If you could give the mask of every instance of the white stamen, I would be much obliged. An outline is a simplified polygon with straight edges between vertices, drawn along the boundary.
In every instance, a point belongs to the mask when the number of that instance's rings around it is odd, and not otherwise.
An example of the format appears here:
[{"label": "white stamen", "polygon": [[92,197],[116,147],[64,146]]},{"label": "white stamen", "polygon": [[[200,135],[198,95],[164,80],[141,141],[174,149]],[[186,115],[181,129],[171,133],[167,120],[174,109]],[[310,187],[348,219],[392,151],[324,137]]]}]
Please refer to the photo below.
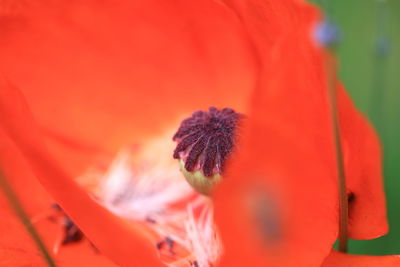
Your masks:
[{"label": "white stamen", "polygon": [[213,262],[214,263],[217,261],[219,256],[221,253],[222,246],[220,241],[214,224],[213,215],[213,207],[211,202],[207,199],[204,200],[206,201],[202,204],[200,216],[197,219],[194,214],[194,208],[190,203],[187,208],[188,212],[188,219],[186,223],[187,239],[187,244],[188,248],[192,251],[193,257],[196,259],[198,266],[205,267],[211,267]]},{"label": "white stamen", "polygon": [[177,167],[171,166],[161,166],[155,165],[149,166],[144,170],[135,170],[131,163],[131,154],[127,151],[123,151],[117,158],[104,178],[102,201],[105,206],[120,216],[130,219],[139,219],[143,220],[151,218],[155,219],[158,215],[168,213],[170,205],[180,201],[192,194],[192,190],[183,179],[176,179],[176,177],[180,177],[180,173]]},{"label": "white stamen", "polygon": [[168,139],[161,139],[147,144],[145,148],[140,151],[129,149],[123,150],[112,163],[109,169],[102,177],[98,192],[99,201],[112,212],[133,222],[144,223],[159,237],[154,249],[159,249],[160,258],[167,266],[176,267],[187,266],[210,267],[217,261],[222,249],[213,220],[213,208],[211,200],[195,192],[185,180],[179,169],[178,163],[172,159],[173,143],[168,141],[172,135],[168,134]]}]

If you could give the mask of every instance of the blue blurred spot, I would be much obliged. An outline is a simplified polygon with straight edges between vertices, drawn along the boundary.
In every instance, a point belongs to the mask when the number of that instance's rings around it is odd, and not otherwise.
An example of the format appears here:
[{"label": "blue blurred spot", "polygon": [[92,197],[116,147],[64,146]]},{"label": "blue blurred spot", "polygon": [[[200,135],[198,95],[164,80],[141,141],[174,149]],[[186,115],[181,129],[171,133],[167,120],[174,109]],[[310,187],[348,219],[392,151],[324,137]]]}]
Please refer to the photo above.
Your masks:
[{"label": "blue blurred spot", "polygon": [[338,44],[340,40],[340,32],[338,28],[335,24],[327,20],[324,20],[324,21],[318,24],[314,34],[316,41],[320,44],[324,46],[330,47],[334,46]]}]

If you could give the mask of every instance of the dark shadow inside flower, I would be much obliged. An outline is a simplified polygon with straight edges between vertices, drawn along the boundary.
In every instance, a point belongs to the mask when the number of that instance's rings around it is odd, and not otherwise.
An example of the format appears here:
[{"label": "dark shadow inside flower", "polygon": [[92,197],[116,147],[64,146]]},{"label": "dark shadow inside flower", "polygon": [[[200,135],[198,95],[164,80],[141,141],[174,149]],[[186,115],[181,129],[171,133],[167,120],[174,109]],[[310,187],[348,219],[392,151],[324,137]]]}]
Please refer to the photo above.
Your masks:
[{"label": "dark shadow inside flower", "polygon": [[[72,244],[81,242],[85,239],[85,235],[73,221],[62,209],[57,203],[53,203],[49,209],[50,210],[37,215],[31,219],[32,223],[39,224],[43,220],[48,220],[60,226],[61,230],[62,230],[55,242],[52,251],[56,256],[59,252],[61,247]],[[97,248],[89,241],[88,241],[90,245],[97,254],[99,252]]]}]

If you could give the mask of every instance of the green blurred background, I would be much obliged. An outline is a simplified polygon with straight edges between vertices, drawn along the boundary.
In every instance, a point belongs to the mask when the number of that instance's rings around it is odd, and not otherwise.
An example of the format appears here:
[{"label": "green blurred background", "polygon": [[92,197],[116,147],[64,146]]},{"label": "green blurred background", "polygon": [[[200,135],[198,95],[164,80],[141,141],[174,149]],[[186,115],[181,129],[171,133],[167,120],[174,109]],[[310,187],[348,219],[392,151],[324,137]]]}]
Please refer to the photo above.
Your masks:
[{"label": "green blurred background", "polygon": [[322,6],[339,28],[341,39],[338,49],[338,54],[340,61],[340,76],[350,93],[358,108],[368,115],[380,134],[384,149],[384,168],[385,188],[387,196],[388,214],[390,226],[389,235],[373,240],[362,241],[350,240],[349,253],[378,255],[393,254],[400,254],[400,127],[400,0],[390,0],[313,0],[312,2]]}]

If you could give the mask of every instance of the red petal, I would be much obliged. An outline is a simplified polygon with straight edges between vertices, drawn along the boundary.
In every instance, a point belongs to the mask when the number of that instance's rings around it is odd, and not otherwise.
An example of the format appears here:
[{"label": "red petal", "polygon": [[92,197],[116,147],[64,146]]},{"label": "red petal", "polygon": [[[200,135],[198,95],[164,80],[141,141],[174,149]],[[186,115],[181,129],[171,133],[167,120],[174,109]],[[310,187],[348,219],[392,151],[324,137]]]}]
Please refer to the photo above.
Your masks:
[{"label": "red petal", "polygon": [[[226,249],[222,262],[223,266],[239,266],[250,263],[255,266],[319,266],[328,253],[337,236],[338,226],[338,198],[337,175],[334,143],[323,52],[311,40],[312,30],[317,17],[317,11],[301,1],[250,1],[238,3],[227,1],[239,14],[246,24],[265,64],[258,91],[254,94],[254,103],[244,140],[230,172],[216,193],[216,215]],[[373,131],[348,100],[339,90],[339,110],[342,137],[347,142],[352,142],[345,150],[349,159],[345,159],[349,192],[355,191],[355,201],[350,208],[350,236],[368,238],[386,233],[386,224],[384,198],[381,185],[379,145]],[[281,234],[277,241],[265,235],[265,227],[259,227],[265,218],[268,224],[276,224]],[[256,205],[267,206],[267,210],[255,211],[254,204],[249,204],[249,199],[256,199]],[[274,36],[268,36],[270,28]],[[367,214],[367,219],[361,218]],[[375,202],[368,204],[368,200]]]},{"label": "red petal", "polygon": [[[0,258],[0,266],[14,267],[27,266],[47,266],[42,256],[18,218],[14,217],[14,212],[8,208],[8,202],[0,193],[0,210],[1,214],[0,229]],[[52,255],[56,261],[58,266],[62,267],[73,266],[87,266],[110,267],[116,267],[113,263],[103,255],[95,252],[88,242],[82,242],[82,243],[65,247],[64,246],[58,255]],[[55,235],[59,230],[60,225],[45,221],[36,225],[42,237],[49,245],[49,251],[51,251],[51,246],[55,239]]]},{"label": "red petal", "polygon": [[343,88],[339,88],[338,94],[340,123],[342,135],[344,159],[345,163],[348,191],[351,196],[349,206],[349,233],[351,238],[362,239],[367,239],[376,238],[387,233],[388,227],[386,215],[385,198],[382,181],[381,157],[382,158],[379,140],[376,134],[364,117],[355,110],[352,102],[346,93]]},{"label": "red petal", "polygon": [[[333,134],[326,91],[320,90],[325,87],[321,69],[315,69],[313,59],[314,53],[302,40],[304,32],[300,38],[291,38],[280,43],[273,52],[276,57],[269,60],[270,67],[262,82],[263,90],[258,91],[252,113],[249,119],[249,130],[244,136],[244,142],[238,153],[231,171],[231,176],[226,177],[216,195],[216,214],[226,249],[222,263],[233,263],[234,255],[240,255],[242,262],[236,257],[237,266],[249,261],[255,266],[319,266],[330,250],[337,236],[338,224],[338,202],[336,169],[334,151]],[[268,224],[277,224],[279,235],[277,239],[263,235],[263,228],[272,227]],[[256,198],[257,205],[269,207],[266,211],[259,211],[247,203],[249,198]],[[259,200],[257,194],[266,197],[266,204]],[[270,209],[274,210],[272,214],[262,214]],[[267,226],[263,223],[259,216],[267,221]]]},{"label": "red petal", "polygon": [[332,251],[330,255],[327,258],[322,265],[322,267],[338,267],[336,266],[345,267],[377,267],[375,266],[384,267],[395,267],[400,266],[400,256],[397,255],[393,256],[373,256],[355,255],[340,253],[336,251]]},{"label": "red petal", "polygon": [[[41,213],[49,209],[51,203],[53,202],[47,193],[33,176],[26,163],[22,158],[20,152],[4,134],[0,129],[0,168],[3,173],[17,195],[18,199],[23,205],[26,212],[32,217]],[[44,260],[19,218],[15,217],[14,211],[9,208],[9,203],[0,190],[0,214],[1,214],[0,227],[0,266],[45,266]],[[102,255],[94,252],[93,248],[87,243],[83,242],[79,245],[64,247],[58,255],[52,255],[57,262],[57,266],[90,266],[90,261],[95,266],[116,266]],[[34,224],[37,230],[44,243],[48,245],[48,250],[51,252],[62,226],[46,220]]]},{"label": "red petal", "polygon": [[[40,253],[37,249],[32,239],[19,219],[15,216],[15,212],[11,209],[9,201],[5,196],[0,185],[0,212],[1,216],[0,225],[0,258],[0,266],[22,266],[30,263],[34,266],[45,266],[44,261]],[[21,159],[21,155],[0,127],[0,168],[1,172],[5,177],[20,201],[23,205],[25,210],[30,214],[34,214],[38,212],[49,203],[49,198],[47,194],[33,177],[31,173],[27,168],[26,163]]]},{"label": "red petal", "polygon": [[86,266],[107,267],[115,267],[119,266],[109,260],[105,255],[95,251],[93,247],[87,242],[82,242],[78,244],[69,245],[61,248],[60,252],[56,257],[57,262],[57,266],[64,267]]},{"label": "red petal", "polygon": [[40,134],[21,95],[16,89],[9,86],[7,82],[3,81],[0,85],[0,118],[1,124],[5,131],[21,150],[32,167],[41,182],[50,193],[98,248],[115,262],[124,266],[132,266],[143,265],[160,266],[161,264],[156,255],[156,251],[147,240],[144,231],[137,226],[128,224],[110,213],[94,201],[69,177],[55,164],[46,151],[40,138]]},{"label": "red petal", "polygon": [[[264,16],[253,16],[247,13],[249,29],[258,29],[274,27],[278,35],[266,45],[261,36],[267,36],[269,32],[253,33],[253,37],[261,52],[265,64],[258,91],[255,93],[252,112],[249,117],[248,129],[243,138],[244,142],[239,149],[230,173],[216,193],[216,216],[224,243],[226,252],[222,260],[223,266],[240,266],[249,263],[254,266],[319,266],[330,250],[338,232],[338,199],[332,123],[330,113],[322,58],[310,39],[312,25],[316,18],[316,10],[301,2],[279,1],[262,2],[250,0],[244,12],[253,12],[256,6]],[[289,23],[289,29],[280,29],[280,25],[274,25],[275,12],[275,2],[282,18],[278,22]],[[249,204],[249,199],[255,199],[253,204]],[[271,11],[272,27],[269,21]],[[294,9],[297,17],[292,17]],[[267,209],[258,209],[257,205]]]},{"label": "red petal", "polygon": [[27,266],[44,266],[45,262],[36,248],[34,243],[21,223],[15,216],[13,211],[9,208],[9,202],[7,201],[1,191],[0,196],[0,210],[1,214],[0,227],[0,266],[14,267]]},{"label": "red petal", "polygon": [[[236,16],[224,6],[213,1],[174,1],[173,5],[161,0],[144,1],[121,1],[117,4],[113,1],[88,1],[84,3],[67,1],[43,1],[20,8],[1,21],[0,66],[13,81],[21,88],[41,126],[59,135],[88,144],[112,151],[135,140],[158,134],[160,130],[174,123],[184,114],[213,105],[230,107],[245,110],[247,97],[253,87],[257,68],[246,36]],[[94,156],[83,157],[80,152],[72,152],[58,146],[54,149],[62,161],[73,161],[72,167],[86,167],[88,160]],[[61,154],[69,153],[66,159]]]}]

